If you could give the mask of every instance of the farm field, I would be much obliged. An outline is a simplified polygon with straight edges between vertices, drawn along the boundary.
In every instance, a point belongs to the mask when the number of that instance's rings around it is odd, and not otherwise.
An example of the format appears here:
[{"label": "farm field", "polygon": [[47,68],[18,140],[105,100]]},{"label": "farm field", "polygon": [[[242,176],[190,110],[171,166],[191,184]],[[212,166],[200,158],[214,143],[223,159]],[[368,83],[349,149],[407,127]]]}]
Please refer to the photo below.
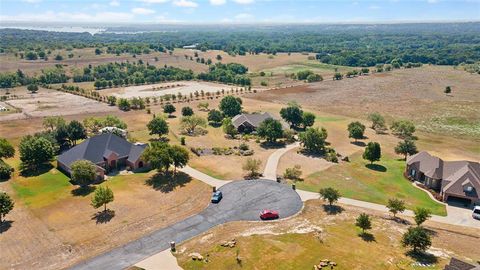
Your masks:
[{"label": "farm field", "polygon": [[[176,256],[181,267],[185,269],[243,269],[247,268],[264,269],[270,269],[273,264],[279,269],[310,269],[315,264],[319,264],[320,260],[327,259],[335,262],[339,265],[334,269],[416,269],[420,267],[415,259],[405,254],[405,249],[400,245],[401,234],[406,231],[408,225],[393,221],[390,217],[381,213],[358,208],[341,205],[342,212],[335,214],[326,213],[323,203],[319,200],[307,201],[302,213],[289,219],[276,222],[236,222],[217,227],[182,244],[178,247]],[[426,225],[434,234],[432,247],[428,251],[436,255],[436,259],[424,258],[419,261],[430,265],[426,269],[441,269],[448,262],[448,258],[452,256],[471,262],[478,259],[478,252],[467,247],[475,243],[480,235],[477,229],[460,229],[456,227],[448,227],[428,221]],[[372,228],[369,232],[369,237],[364,239],[358,235],[362,231],[355,227],[355,219],[359,214],[365,212],[372,216]],[[193,252],[197,252],[208,258],[208,262],[193,261],[188,255]],[[236,246],[232,248],[219,246],[220,244],[231,239],[236,239]],[[241,261],[237,263],[237,255]],[[450,241],[454,238],[459,241]]]},{"label": "farm field", "polygon": [[[443,66],[425,66],[421,68],[396,70],[386,73],[380,73],[337,81],[330,80],[289,88],[265,91],[253,98],[278,103],[285,103],[295,100],[307,108],[319,108],[323,111],[338,115],[366,118],[368,113],[375,111],[385,114],[388,122],[393,119],[403,118],[413,120],[420,130],[427,132],[467,136],[473,138],[478,138],[480,134],[480,110],[480,93],[477,88],[480,83],[480,77],[460,70],[455,70],[451,67]],[[453,90],[452,95],[447,95],[443,92],[446,86],[451,86]]]}]

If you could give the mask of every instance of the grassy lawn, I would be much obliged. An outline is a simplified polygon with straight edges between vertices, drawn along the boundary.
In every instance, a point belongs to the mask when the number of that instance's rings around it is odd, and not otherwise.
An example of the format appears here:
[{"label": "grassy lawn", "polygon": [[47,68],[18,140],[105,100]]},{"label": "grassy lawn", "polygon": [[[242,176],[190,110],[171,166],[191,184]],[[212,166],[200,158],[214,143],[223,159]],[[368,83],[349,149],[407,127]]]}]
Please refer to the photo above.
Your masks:
[{"label": "grassy lawn", "polygon": [[[357,235],[358,231],[351,222],[339,221],[333,226],[326,227],[323,233],[325,239],[320,240],[314,233],[299,234],[295,233],[289,233],[277,235],[255,235],[237,238],[237,246],[233,248],[227,248],[216,245],[211,246],[201,251],[201,255],[209,254],[209,263],[190,260],[187,256],[182,256],[179,261],[181,266],[185,269],[270,269],[274,264],[276,269],[312,269],[313,264],[317,264],[323,259],[328,259],[337,263],[336,269],[417,269],[412,264],[413,260],[405,255],[397,240],[391,241],[388,230],[376,231],[374,235],[374,241],[365,241]],[[236,261],[237,253],[242,259],[241,264]],[[433,267],[426,267],[423,269],[438,269]]]},{"label": "grassy lawn", "polygon": [[400,198],[406,202],[407,208],[412,209],[416,207],[424,207],[430,209],[434,214],[445,216],[446,212],[445,206],[432,200],[425,192],[416,188],[407,180],[403,177],[404,161],[395,159],[385,155],[380,162],[370,168],[366,167],[367,162],[362,159],[360,153],[351,157],[351,162],[339,164],[338,166],[333,166],[324,171],[314,173],[307,176],[304,182],[298,182],[297,184],[300,189],[316,192],[323,187],[333,187],[339,190],[344,197],[382,204],[387,204],[389,198]]}]

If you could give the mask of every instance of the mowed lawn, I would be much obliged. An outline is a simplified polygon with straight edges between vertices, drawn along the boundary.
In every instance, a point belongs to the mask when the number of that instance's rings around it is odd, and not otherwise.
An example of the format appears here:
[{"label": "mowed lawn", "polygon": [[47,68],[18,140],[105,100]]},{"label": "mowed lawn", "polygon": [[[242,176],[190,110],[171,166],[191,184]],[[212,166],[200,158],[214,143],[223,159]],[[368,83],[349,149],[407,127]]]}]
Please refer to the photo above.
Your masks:
[{"label": "mowed lawn", "polygon": [[314,192],[318,192],[320,188],[331,187],[338,189],[344,197],[356,199],[386,205],[390,198],[398,198],[404,200],[408,209],[413,209],[416,207],[424,207],[430,209],[433,214],[445,216],[446,212],[445,206],[433,200],[423,191],[413,186],[411,182],[404,178],[403,173],[406,161],[387,156],[382,157],[381,161],[375,163],[373,167],[365,166],[370,163],[362,159],[361,154],[357,153],[351,157],[350,162],[345,162],[322,171],[317,172],[307,176],[304,181],[297,182],[297,186],[302,189]]}]

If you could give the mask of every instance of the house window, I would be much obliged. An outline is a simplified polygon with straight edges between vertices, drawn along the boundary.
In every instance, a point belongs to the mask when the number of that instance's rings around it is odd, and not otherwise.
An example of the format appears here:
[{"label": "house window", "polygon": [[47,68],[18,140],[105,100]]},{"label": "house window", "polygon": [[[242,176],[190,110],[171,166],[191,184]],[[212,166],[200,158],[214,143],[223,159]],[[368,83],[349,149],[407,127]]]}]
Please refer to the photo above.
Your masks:
[{"label": "house window", "polygon": [[469,193],[473,192],[473,187],[471,186],[464,186],[464,192]]},{"label": "house window", "polygon": [[415,169],[412,169],[411,172],[411,176],[414,177],[415,177],[416,172]]}]

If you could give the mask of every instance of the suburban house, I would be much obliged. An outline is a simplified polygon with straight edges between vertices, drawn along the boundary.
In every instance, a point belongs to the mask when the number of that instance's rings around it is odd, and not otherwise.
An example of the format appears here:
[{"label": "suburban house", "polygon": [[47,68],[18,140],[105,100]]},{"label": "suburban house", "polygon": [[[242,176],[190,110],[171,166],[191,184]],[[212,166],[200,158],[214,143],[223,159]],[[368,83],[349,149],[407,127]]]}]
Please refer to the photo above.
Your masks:
[{"label": "suburban house", "polygon": [[427,187],[435,190],[439,192],[445,202],[449,201],[461,203],[468,206],[480,205],[480,163],[469,161],[444,161],[437,157],[431,155],[427,152],[423,151],[407,158],[406,173],[410,179],[421,182]]},{"label": "suburban house", "polygon": [[[269,113],[265,112],[264,113],[260,113],[246,114],[247,113],[236,115],[236,116],[232,118],[232,123],[235,128],[241,133],[249,133],[254,131],[258,128],[261,123],[267,119],[271,118],[275,119]],[[288,128],[288,125],[286,125],[282,121],[282,126],[284,126],[284,128]]]},{"label": "suburban house", "polygon": [[97,175],[99,179],[103,179],[105,174],[113,170],[125,167],[128,167],[133,170],[144,167],[146,164],[142,161],[141,156],[144,150],[148,146],[145,144],[134,144],[129,142],[123,138],[112,133],[105,133],[88,138],[78,145],[61,154],[57,159],[57,167],[69,175],[71,174],[71,167],[72,163],[78,160],[88,160],[97,165]]}]

